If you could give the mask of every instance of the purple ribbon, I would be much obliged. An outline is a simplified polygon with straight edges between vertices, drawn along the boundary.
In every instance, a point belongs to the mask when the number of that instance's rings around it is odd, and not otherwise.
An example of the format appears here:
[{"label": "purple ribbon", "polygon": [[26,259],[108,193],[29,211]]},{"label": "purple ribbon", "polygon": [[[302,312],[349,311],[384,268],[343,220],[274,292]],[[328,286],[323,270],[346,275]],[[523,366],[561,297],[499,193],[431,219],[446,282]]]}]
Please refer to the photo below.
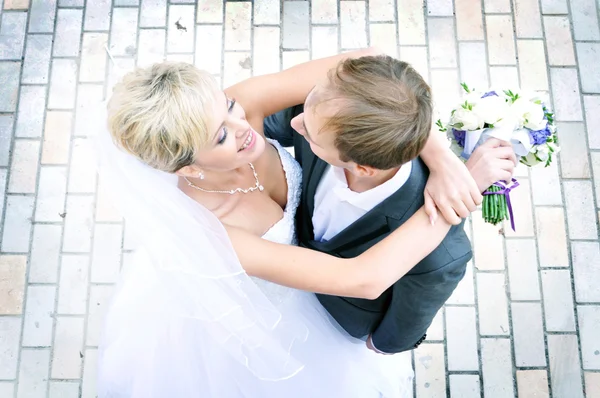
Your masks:
[{"label": "purple ribbon", "polygon": [[511,179],[511,184],[509,185],[503,181],[498,181],[491,185],[501,188],[501,191],[494,192],[487,190],[482,195],[487,195],[500,194],[505,196],[509,213],[511,224],[513,231],[515,231],[515,227],[512,207],[510,199],[510,195],[511,190],[519,186],[518,181],[514,178]]}]

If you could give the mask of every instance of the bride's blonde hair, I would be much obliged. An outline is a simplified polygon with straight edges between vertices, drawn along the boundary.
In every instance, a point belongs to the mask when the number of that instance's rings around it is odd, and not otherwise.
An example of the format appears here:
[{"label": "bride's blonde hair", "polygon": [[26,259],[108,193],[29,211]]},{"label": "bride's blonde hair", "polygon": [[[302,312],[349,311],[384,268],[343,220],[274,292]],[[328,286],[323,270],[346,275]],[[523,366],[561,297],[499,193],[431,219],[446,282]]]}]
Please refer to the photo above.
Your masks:
[{"label": "bride's blonde hair", "polygon": [[208,131],[209,118],[215,105],[215,95],[219,89],[217,82],[210,74],[186,63],[166,63],[155,64],[147,68],[141,68],[129,73],[114,87],[112,96],[108,104],[108,127],[115,143],[122,148],[153,168],[172,173],[194,162],[196,152],[212,139],[212,132]]}]

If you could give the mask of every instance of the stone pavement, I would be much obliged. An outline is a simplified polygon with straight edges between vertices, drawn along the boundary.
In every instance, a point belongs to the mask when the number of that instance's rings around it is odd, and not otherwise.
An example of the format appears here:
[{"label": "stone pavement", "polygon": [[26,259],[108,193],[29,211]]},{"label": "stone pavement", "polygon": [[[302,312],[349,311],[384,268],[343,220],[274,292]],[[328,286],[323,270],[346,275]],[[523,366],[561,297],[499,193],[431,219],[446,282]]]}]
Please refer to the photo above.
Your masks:
[{"label": "stone pavement", "polygon": [[[428,331],[428,340],[414,352],[415,397],[454,398],[552,397],[557,398],[600,397],[600,253],[598,235],[600,196],[600,55],[599,5],[592,0],[441,0],[344,0],[278,1],[169,0],[0,0],[0,153],[0,398],[95,398],[95,363],[102,316],[120,269],[128,261],[132,242],[118,215],[111,206],[89,160],[88,126],[99,122],[89,106],[102,98],[121,71],[165,59],[187,61],[218,75],[225,86],[257,74],[273,72],[310,59],[372,44],[413,64],[432,85],[440,111],[445,113],[458,97],[460,81],[479,88],[516,86],[550,93],[563,149],[559,160],[548,168],[518,169],[521,187],[513,193],[518,231],[484,225],[476,213],[468,227],[476,253],[466,277]],[[103,46],[108,45],[120,69],[113,68]]]}]

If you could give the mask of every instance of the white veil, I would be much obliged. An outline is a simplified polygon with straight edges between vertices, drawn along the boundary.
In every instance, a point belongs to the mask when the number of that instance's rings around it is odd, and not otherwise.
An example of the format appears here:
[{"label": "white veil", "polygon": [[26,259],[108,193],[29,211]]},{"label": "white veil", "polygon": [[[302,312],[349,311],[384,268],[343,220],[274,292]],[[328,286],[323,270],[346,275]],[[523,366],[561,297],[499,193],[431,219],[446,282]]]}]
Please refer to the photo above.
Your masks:
[{"label": "white veil", "polygon": [[[152,169],[118,148],[112,142],[104,116],[95,137],[100,173],[107,184],[115,205],[125,219],[128,228],[133,228],[140,246],[132,266],[125,274],[118,287],[107,315],[99,356],[98,397],[154,398],[163,397],[199,397],[201,391],[211,391],[209,396],[222,397],[235,396],[244,383],[239,379],[274,381],[290,378],[302,370],[303,365],[292,357],[292,347],[300,350],[309,332],[301,322],[283,320],[279,312],[243,271],[224,229],[216,217],[177,188],[177,176]],[[104,103],[101,110],[106,116],[106,107]]]}]

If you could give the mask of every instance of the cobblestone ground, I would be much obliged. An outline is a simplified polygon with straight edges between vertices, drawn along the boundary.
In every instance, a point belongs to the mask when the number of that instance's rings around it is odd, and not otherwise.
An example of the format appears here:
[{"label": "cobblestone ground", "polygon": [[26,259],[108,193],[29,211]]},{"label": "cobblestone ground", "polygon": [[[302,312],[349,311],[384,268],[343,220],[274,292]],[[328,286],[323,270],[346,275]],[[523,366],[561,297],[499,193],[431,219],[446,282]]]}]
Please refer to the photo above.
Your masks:
[{"label": "cobblestone ground", "polygon": [[[296,1],[260,0],[250,1],[194,0],[4,0],[0,6],[0,239],[0,398],[54,398],[95,397],[95,360],[102,317],[121,266],[128,262],[131,242],[118,214],[111,207],[89,159],[88,126],[99,122],[89,106],[102,98],[123,70],[165,59],[188,61],[217,75],[226,86],[250,76],[272,72],[314,58],[373,44],[413,65],[431,82],[440,112],[445,113],[459,95],[459,82],[464,81],[473,86],[516,86],[550,93],[563,149],[559,161],[548,168],[517,170],[521,187],[513,193],[518,232],[482,224],[478,213],[468,225],[476,252],[465,279],[430,328],[427,341],[414,352],[415,398],[600,397],[600,254],[598,238],[600,183],[600,38],[597,4],[592,0],[442,0]],[[112,67],[104,46],[108,45],[119,68]]]}]

